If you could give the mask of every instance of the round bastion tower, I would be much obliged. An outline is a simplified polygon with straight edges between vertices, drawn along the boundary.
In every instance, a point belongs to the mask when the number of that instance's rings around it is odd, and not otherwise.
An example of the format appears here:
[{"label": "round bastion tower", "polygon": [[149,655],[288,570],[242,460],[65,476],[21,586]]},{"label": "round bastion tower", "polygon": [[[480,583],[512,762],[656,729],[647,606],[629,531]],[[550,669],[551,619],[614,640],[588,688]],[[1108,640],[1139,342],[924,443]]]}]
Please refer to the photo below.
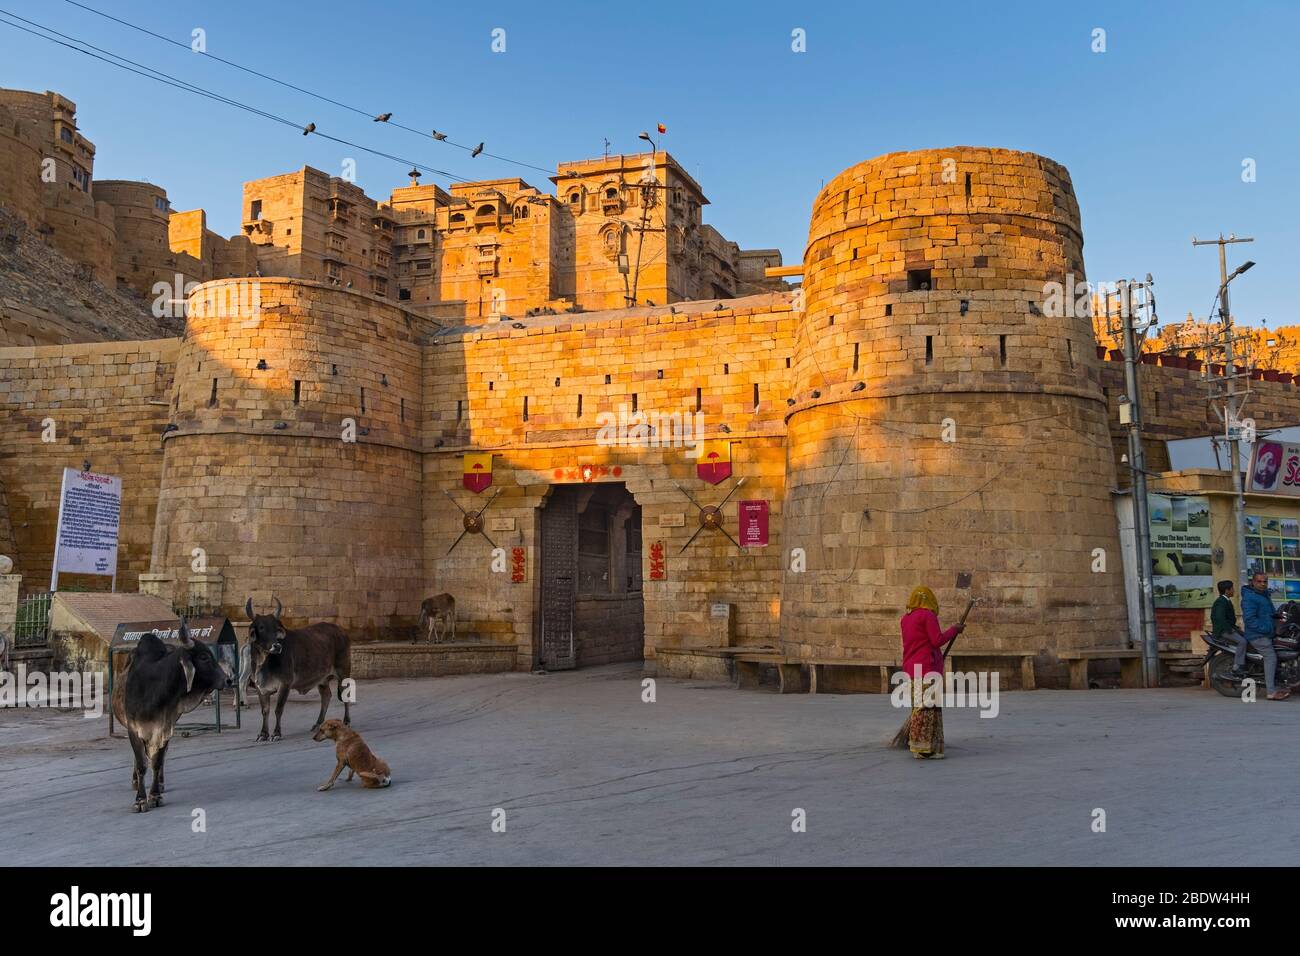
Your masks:
[{"label": "round bastion tower", "polygon": [[[969,593],[986,602],[973,612],[961,648],[1045,652],[1037,664],[1050,670],[1057,649],[1116,644],[1126,632],[1122,573],[1113,501],[1114,465],[1090,317],[1050,297],[1051,283],[1084,282],[1080,215],[1067,170],[1045,157],[1008,150],[960,147],[891,154],[853,166],[827,184],[816,199],[805,257],[804,305],[794,353],[794,403],[788,411],[788,477],[784,507],[784,544],[805,551],[806,572],[785,571],[781,620],[782,647],[792,659],[894,660],[900,656],[899,620],[912,587],[926,583],[939,595],[944,625],[955,623]],[[956,589],[957,574],[973,571],[971,591]]]},{"label": "round bastion tower", "polygon": [[273,596],[282,602],[286,621],[334,620],[358,640],[415,615],[423,583],[421,575],[420,320],[394,305],[365,294],[297,279],[216,280],[195,288],[189,298],[186,330],[177,359],[172,429],[166,435],[151,571],[171,575],[179,597],[195,574],[198,548],[207,567],[223,575],[223,610],[240,617],[247,597],[265,614]]}]

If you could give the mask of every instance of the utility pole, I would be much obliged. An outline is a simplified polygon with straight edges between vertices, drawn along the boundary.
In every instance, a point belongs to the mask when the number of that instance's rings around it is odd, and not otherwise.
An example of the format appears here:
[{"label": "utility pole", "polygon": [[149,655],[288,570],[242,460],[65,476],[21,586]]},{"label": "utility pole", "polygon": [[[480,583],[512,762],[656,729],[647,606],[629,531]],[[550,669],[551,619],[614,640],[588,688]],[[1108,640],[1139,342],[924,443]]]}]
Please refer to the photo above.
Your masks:
[{"label": "utility pole", "polygon": [[1226,245],[1253,242],[1253,238],[1239,238],[1231,234],[1225,239],[1221,233],[1217,240],[1192,240],[1194,246],[1218,245],[1221,282],[1218,293],[1220,316],[1223,330],[1225,359],[1224,410],[1221,414],[1229,444],[1230,467],[1232,476],[1235,547],[1238,557],[1239,580],[1243,582],[1247,579],[1247,557],[1245,553],[1245,531],[1244,498],[1239,442],[1242,431],[1240,415],[1242,394],[1238,392],[1236,385],[1239,377],[1235,363],[1233,326],[1229,304],[1228,287],[1232,279],[1252,266],[1253,262],[1248,263],[1229,276],[1226,263]]},{"label": "utility pole", "polygon": [[[1122,279],[1119,284],[1120,314],[1125,366],[1125,383],[1127,403],[1121,404],[1121,423],[1128,427],[1128,455],[1131,471],[1139,592],[1139,613],[1143,682],[1146,687],[1159,687],[1159,655],[1154,603],[1153,574],[1147,489],[1147,475],[1142,437],[1141,398],[1137,375],[1139,356],[1137,331],[1135,327],[1132,291],[1136,282]],[[1147,304],[1152,311],[1142,329],[1143,337],[1150,326],[1155,324],[1154,300],[1150,294],[1151,279],[1149,275],[1145,287],[1148,294]]]},{"label": "utility pole", "polygon": [[642,181],[641,198],[643,212],[640,225],[635,267],[633,272],[631,293],[626,296],[629,307],[636,307],[644,237],[648,227],[651,206],[657,201],[657,180],[656,161],[657,145],[647,132],[642,131],[638,136],[651,145],[650,164],[646,174]]}]

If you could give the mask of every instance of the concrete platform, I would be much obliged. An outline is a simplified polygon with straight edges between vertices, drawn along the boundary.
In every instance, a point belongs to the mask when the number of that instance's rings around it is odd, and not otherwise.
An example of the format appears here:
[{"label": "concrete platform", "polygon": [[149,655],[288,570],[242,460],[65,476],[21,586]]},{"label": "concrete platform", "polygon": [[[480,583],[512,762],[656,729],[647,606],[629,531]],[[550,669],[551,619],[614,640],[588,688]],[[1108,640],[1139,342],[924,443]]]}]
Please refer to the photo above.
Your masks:
[{"label": "concrete platform", "polygon": [[[945,714],[948,759],[930,763],[883,747],[903,718],[886,695],[784,695],[660,677],[654,703],[644,703],[640,667],[614,665],[548,675],[510,674],[361,682],[353,723],[393,769],[393,787],[375,792],[342,782],[328,794],[315,791],[333,769],[332,746],[306,736],[318,706],[314,696],[291,699],[280,743],[255,743],[257,720],[246,711],[243,731],[174,740],[169,760],[166,805],[146,814],[131,813],[129,746],[104,737],[104,722],[52,711],[0,711],[0,812],[7,865],[197,864],[354,865],[415,864],[795,864],[1292,865],[1300,838],[1300,770],[1293,759],[1300,701],[1245,704],[1202,689],[1004,692],[996,719],[954,708]],[[205,810],[207,832],[192,833],[193,810]],[[807,812],[807,832],[790,829],[796,808]],[[496,808],[506,811],[506,833],[491,830]],[[1097,808],[1106,812],[1106,833],[1091,830]]]}]

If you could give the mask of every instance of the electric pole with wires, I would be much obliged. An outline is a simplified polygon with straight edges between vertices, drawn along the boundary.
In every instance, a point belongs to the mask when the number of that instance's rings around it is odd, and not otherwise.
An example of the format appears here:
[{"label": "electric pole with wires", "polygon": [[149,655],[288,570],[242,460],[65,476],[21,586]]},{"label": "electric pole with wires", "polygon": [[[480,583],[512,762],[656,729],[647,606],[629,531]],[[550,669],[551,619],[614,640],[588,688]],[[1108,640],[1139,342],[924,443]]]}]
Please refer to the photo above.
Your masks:
[{"label": "electric pole with wires", "polygon": [[[1120,423],[1127,429],[1128,447],[1128,462],[1130,466],[1139,597],[1139,642],[1141,647],[1143,682],[1146,687],[1159,687],[1159,662],[1158,639],[1155,616],[1153,571],[1144,447],[1142,438],[1141,395],[1138,373],[1140,343],[1157,321],[1152,277],[1148,274],[1145,281],[1121,280],[1117,284],[1119,298],[1118,321],[1114,321],[1108,293],[1105,306],[1108,333],[1120,336],[1124,354],[1126,395],[1120,398]],[[1141,289],[1145,292],[1140,306],[1147,314],[1139,321],[1135,318],[1134,289]]]},{"label": "electric pole with wires", "polygon": [[[1224,424],[1229,447],[1230,468],[1232,477],[1235,547],[1238,557],[1238,570],[1241,581],[1245,581],[1248,573],[1245,539],[1244,493],[1239,445],[1242,440],[1254,442],[1254,424],[1241,416],[1249,389],[1249,363],[1238,372],[1235,345],[1239,340],[1235,334],[1229,303],[1228,287],[1233,280],[1254,266],[1254,262],[1248,260],[1230,274],[1227,270],[1226,245],[1253,242],[1253,238],[1239,238],[1231,234],[1226,239],[1221,235],[1215,240],[1192,240],[1194,246],[1218,245],[1221,283],[1216,293],[1221,324],[1222,343],[1213,343],[1211,347],[1216,353],[1221,350],[1224,357],[1224,374],[1221,380],[1213,375],[1208,377],[1211,404]],[[1217,398],[1222,400],[1223,408],[1213,405]],[[1238,381],[1246,382],[1245,389],[1239,389]],[[1212,356],[1207,355],[1207,367]]]}]

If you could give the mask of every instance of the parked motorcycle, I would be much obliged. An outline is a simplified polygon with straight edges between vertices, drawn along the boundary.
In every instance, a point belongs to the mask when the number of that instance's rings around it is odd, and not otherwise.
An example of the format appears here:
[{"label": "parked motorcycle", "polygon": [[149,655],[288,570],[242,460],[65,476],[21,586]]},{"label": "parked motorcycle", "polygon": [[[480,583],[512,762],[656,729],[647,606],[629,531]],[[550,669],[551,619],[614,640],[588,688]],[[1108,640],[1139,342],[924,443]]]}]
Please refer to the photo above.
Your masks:
[{"label": "parked motorcycle", "polygon": [[[1205,661],[1209,666],[1209,680],[1214,689],[1224,696],[1241,698],[1243,681],[1252,678],[1260,695],[1264,694],[1265,680],[1262,655],[1253,648],[1248,648],[1244,672],[1241,677],[1234,676],[1232,672],[1237,643],[1230,634],[1215,638],[1207,631],[1203,636],[1209,648]],[[1287,602],[1278,609],[1273,642],[1278,658],[1276,681],[1279,688],[1300,686],[1300,602]]]}]

